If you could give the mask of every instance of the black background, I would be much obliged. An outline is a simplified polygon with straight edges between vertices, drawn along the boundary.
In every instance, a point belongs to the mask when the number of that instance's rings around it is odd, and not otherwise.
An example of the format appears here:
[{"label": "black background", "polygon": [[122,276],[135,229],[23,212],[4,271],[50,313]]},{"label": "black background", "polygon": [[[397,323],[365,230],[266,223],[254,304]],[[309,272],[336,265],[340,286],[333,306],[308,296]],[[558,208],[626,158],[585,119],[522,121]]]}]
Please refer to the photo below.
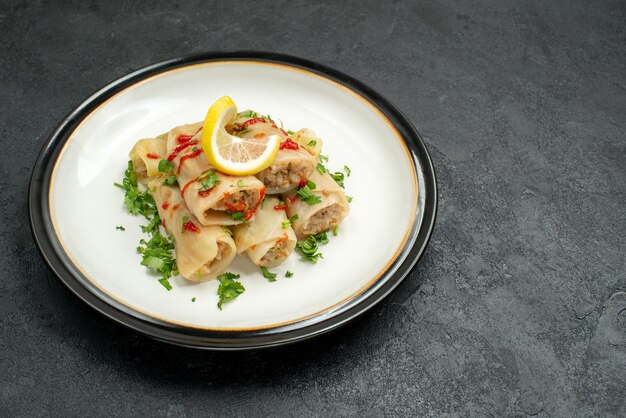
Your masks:
[{"label": "black background", "polygon": [[[454,415],[617,416],[626,413],[626,81],[626,3],[622,1],[438,1],[401,2],[185,2],[0,2],[0,129],[0,214],[0,411],[5,415],[146,415],[150,416],[245,415]],[[60,286],[37,253],[28,228],[27,193],[29,175],[40,148],[55,125],[95,89],[146,64],[193,52],[253,48],[296,55],[337,68],[368,84],[395,103],[420,130],[434,159],[440,190],[440,208],[434,235],[422,260],[402,285],[385,301],[356,322],[320,339],[284,348],[240,353],[215,353],[178,348],[137,336],[91,311]]]}]

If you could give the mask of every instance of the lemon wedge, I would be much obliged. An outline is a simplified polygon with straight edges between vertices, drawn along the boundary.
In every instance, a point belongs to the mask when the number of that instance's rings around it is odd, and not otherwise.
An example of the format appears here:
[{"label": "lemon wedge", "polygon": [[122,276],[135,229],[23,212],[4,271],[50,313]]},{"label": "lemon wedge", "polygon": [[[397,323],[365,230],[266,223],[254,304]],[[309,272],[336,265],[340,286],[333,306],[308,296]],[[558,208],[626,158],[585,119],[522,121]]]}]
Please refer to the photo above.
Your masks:
[{"label": "lemon wedge", "polygon": [[225,126],[237,115],[237,108],[230,96],[223,96],[212,104],[208,111],[204,122],[202,136],[202,148],[210,164],[219,170],[225,173],[238,176],[254,174],[259,172],[271,165],[275,158],[280,146],[280,137],[276,135],[265,136],[261,138],[242,138],[231,134],[226,131]]}]

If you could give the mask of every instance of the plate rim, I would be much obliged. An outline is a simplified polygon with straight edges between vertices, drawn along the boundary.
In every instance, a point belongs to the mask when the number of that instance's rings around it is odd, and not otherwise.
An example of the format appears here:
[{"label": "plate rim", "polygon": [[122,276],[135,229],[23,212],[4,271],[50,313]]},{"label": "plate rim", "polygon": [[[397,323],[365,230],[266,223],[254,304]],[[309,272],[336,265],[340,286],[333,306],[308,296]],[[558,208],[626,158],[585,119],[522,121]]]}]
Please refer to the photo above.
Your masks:
[{"label": "plate rim", "polygon": [[[437,185],[434,166],[422,137],[410,121],[387,99],[363,83],[337,70],[309,60],[280,53],[256,51],[222,51],[183,56],[148,65],[110,82],[90,95],[64,118],[48,137],[39,154],[33,169],[29,185],[28,204],[31,231],[41,256],[60,282],[72,293],[97,312],[137,332],[162,341],[189,347],[223,350],[252,349],[286,344],[310,338],[330,331],[358,317],[381,301],[402,282],[421,257],[431,237],[435,222],[437,209]],[[406,241],[399,250],[400,254],[384,271],[380,277],[352,299],[342,301],[336,309],[352,304],[349,308],[328,317],[319,319],[326,311],[289,324],[250,330],[212,330],[192,328],[141,317],[137,312],[99,295],[90,282],[71,261],[71,257],[60,248],[50,215],[48,194],[54,169],[71,134],[92,111],[125,89],[161,73],[208,62],[246,61],[276,64],[313,73],[352,91],[383,115],[397,131],[413,161],[415,175],[419,178],[417,167],[421,167],[425,190],[418,190],[418,194],[425,193],[422,222],[416,228],[414,239]],[[385,279],[383,283],[368,295],[377,281]]]}]

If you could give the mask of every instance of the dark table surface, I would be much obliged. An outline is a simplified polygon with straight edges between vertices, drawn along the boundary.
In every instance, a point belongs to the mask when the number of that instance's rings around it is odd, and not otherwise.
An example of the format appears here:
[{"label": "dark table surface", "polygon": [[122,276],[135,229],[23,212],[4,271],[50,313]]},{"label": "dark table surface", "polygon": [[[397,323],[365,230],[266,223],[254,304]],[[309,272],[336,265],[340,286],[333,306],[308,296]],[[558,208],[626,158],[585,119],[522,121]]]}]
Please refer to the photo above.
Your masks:
[{"label": "dark table surface", "polygon": [[[0,197],[0,413],[4,416],[97,416],[112,415],[175,416],[226,415],[365,416],[396,415],[617,416],[626,414],[626,1],[461,1],[366,2],[354,1],[322,4],[298,1],[256,2],[81,2],[2,1],[0,9],[0,126],[1,130]],[[216,353],[177,348],[136,335],[91,311],[65,290],[43,264],[30,235],[26,202],[29,176],[37,154],[53,127],[95,89],[145,64],[206,50],[258,49],[293,54],[337,68],[365,82],[395,103],[420,130],[434,159],[440,190],[440,208],[434,235],[421,262],[390,297],[354,323],[320,339],[283,348],[239,353]]]}]

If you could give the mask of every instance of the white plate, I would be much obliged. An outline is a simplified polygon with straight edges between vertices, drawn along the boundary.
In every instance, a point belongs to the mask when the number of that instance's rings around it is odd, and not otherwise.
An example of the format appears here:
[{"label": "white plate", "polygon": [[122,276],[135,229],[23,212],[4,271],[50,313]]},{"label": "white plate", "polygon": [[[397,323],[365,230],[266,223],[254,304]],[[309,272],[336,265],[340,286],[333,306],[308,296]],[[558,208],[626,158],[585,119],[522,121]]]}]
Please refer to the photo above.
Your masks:
[{"label": "white plate", "polygon": [[[416,131],[393,107],[369,89],[334,71],[290,57],[262,54],[212,54],[175,60],[145,68],[107,86],[84,103],[55,131],[36,166],[31,189],[31,219],[41,251],[59,276],[78,295],[100,311],[125,324],[157,338],[188,345],[223,348],[271,345],[307,337],[333,328],[372,305],[397,285],[424,248],[434,221],[436,199],[434,175],[426,150]],[[330,243],[320,249],[325,257],[316,264],[305,262],[295,253],[273,272],[278,273],[278,281],[269,283],[247,258],[238,257],[228,270],[240,275],[246,292],[217,310],[217,281],[193,285],[179,276],[171,280],[173,288],[169,293],[145,267],[136,251],[146,220],[129,214],[123,206],[123,192],[112,185],[122,179],[132,145],[140,138],[155,136],[178,125],[202,120],[210,103],[224,95],[230,95],[241,109],[254,109],[283,122],[287,129],[311,128],[324,140],[323,153],[330,156],[327,166],[335,172],[347,165],[353,172],[346,180],[346,194],[353,197],[350,213],[340,226],[338,237],[330,235]],[[93,303],[89,293],[116,311]],[[374,296],[363,308],[348,312]],[[287,270],[295,273],[291,279],[283,276]],[[416,248],[421,229],[422,243]],[[115,230],[118,225],[126,227],[125,231]],[[175,336],[163,335],[163,330]]]}]

